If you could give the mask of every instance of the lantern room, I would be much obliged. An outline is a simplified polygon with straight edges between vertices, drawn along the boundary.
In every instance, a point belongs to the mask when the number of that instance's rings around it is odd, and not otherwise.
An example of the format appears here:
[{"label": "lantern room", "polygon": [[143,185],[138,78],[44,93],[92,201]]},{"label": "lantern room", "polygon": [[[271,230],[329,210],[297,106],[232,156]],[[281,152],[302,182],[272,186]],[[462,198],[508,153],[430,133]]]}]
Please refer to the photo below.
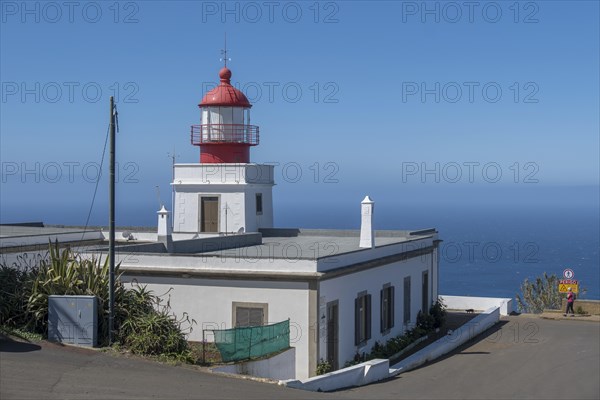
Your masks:
[{"label": "lantern room", "polygon": [[250,110],[252,106],[245,95],[231,84],[232,71],[225,67],[220,70],[220,84],[206,94],[198,106],[201,111],[201,124],[191,126],[191,141],[193,145],[199,146],[201,151],[200,158],[200,163],[250,163],[250,154],[249,147],[259,144],[259,126],[250,125]]}]

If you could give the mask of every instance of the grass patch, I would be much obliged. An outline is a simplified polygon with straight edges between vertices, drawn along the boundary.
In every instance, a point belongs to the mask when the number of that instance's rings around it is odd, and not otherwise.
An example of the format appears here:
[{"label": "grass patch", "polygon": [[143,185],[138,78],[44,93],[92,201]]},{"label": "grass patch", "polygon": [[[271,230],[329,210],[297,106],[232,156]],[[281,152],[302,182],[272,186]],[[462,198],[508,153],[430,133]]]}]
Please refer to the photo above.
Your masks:
[{"label": "grass patch", "polygon": [[4,326],[0,326],[0,333],[7,336],[16,338],[24,341],[31,342],[39,342],[43,340],[42,334],[27,331],[22,329],[12,327]]}]

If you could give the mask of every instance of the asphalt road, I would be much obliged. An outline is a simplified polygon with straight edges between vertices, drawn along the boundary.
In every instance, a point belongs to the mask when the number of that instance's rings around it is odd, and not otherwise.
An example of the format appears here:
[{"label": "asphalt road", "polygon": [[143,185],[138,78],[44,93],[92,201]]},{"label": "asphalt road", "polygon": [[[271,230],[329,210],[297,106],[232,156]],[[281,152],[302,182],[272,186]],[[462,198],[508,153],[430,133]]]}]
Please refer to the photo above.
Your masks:
[{"label": "asphalt road", "polygon": [[36,344],[0,341],[0,399],[7,399],[245,399],[333,399],[344,398],[367,399],[413,399],[417,398],[436,399],[502,399],[515,398],[544,399],[600,399],[600,324],[581,321],[539,319],[534,317],[519,316],[506,318],[494,328],[445,357],[416,370],[405,373],[387,381],[364,387],[330,393],[314,393],[280,387],[276,385],[226,377],[200,371],[192,367],[171,366],[145,360],[112,355],[98,351],[61,346],[44,342]]}]

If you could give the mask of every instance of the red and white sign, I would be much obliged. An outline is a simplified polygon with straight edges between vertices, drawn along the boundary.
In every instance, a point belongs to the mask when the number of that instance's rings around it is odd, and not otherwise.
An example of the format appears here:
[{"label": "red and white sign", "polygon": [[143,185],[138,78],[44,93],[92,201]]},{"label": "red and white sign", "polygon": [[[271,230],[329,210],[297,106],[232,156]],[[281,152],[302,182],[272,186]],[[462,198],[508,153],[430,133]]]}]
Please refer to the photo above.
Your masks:
[{"label": "red and white sign", "polygon": [[574,275],[574,271],[571,269],[568,268],[563,271],[563,275],[565,279],[573,279]]}]

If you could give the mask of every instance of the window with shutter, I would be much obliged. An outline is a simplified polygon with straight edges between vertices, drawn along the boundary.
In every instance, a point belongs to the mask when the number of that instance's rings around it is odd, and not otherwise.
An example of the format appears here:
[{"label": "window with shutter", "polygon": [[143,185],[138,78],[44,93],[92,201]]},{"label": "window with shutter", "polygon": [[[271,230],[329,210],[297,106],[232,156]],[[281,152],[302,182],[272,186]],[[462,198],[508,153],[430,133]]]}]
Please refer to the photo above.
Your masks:
[{"label": "window with shutter", "polygon": [[425,314],[429,312],[429,289],[428,291],[429,286],[428,282],[429,280],[429,276],[428,271],[424,271],[422,275],[422,312]]},{"label": "window with shutter", "polygon": [[410,322],[411,316],[411,281],[410,277],[405,277],[404,280],[404,294],[403,292],[404,298],[404,316],[403,320],[404,324],[408,324]]},{"label": "window with shutter", "polygon": [[358,294],[357,298],[355,300],[355,345],[358,346],[365,344],[371,337],[371,295],[365,291]]},{"label": "window with shutter", "polygon": [[394,314],[395,310],[394,295],[394,286],[388,283],[384,287],[380,292],[380,333],[387,333],[394,325]]},{"label": "window with shutter", "polygon": [[234,302],[233,305],[234,327],[239,327],[258,326],[265,325],[267,322],[266,314],[267,310],[267,304],[259,303],[238,303]]}]

